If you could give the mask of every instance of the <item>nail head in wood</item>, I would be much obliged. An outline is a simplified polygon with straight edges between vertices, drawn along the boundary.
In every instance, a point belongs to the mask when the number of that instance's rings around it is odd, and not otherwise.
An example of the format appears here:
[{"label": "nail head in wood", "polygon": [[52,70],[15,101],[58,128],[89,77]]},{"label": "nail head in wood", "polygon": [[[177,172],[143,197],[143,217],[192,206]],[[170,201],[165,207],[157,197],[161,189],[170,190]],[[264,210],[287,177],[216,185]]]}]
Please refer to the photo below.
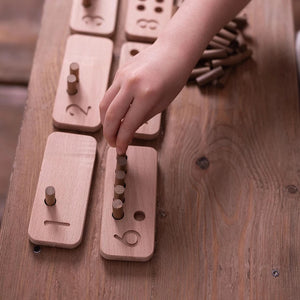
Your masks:
[{"label": "nail head in wood", "polygon": [[122,219],[124,215],[123,202],[119,199],[114,199],[112,203],[112,215],[114,218],[114,219],[118,220]]},{"label": "nail head in wood", "polygon": [[79,64],[75,62],[74,62],[70,64],[70,74],[75,75],[77,83],[78,81],[79,83]]},{"label": "nail head in wood", "polygon": [[126,175],[125,171],[121,170],[116,170],[115,175],[115,185],[120,185],[125,186],[125,179]]},{"label": "nail head in wood", "polygon": [[56,203],[55,192],[55,188],[52,186],[47,186],[45,190],[45,202],[47,206],[52,206]]},{"label": "nail head in wood", "polygon": [[69,95],[73,95],[77,93],[77,83],[76,76],[72,74],[70,75],[68,75],[67,80],[67,92]]},{"label": "nail head in wood", "polygon": [[122,185],[116,185],[114,188],[114,199],[119,199],[123,202],[125,201],[125,197],[124,195],[125,191],[125,187]]}]

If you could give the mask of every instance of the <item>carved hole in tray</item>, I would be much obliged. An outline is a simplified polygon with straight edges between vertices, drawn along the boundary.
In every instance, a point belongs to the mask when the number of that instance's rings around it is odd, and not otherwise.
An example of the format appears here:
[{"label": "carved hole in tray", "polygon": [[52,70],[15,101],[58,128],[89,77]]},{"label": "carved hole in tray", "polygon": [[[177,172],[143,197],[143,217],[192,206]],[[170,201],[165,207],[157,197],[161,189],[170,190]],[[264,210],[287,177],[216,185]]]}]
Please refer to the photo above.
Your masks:
[{"label": "carved hole in tray", "polygon": [[134,219],[138,221],[143,221],[145,218],[145,213],[142,211],[136,211],[134,214]]}]

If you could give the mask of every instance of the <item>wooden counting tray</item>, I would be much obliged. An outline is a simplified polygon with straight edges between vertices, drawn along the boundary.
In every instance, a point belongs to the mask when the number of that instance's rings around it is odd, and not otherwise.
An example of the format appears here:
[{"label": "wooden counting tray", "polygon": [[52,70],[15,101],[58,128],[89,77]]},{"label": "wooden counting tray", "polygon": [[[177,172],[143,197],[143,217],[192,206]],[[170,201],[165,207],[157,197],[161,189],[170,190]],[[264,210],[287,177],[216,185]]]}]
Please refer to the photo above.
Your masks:
[{"label": "wooden counting tray", "polygon": [[[105,38],[80,35],[73,35],[68,38],[58,86],[53,111],[53,122],[56,127],[66,129],[78,130],[86,132],[93,132],[98,130],[101,125],[100,121],[99,104],[107,88],[108,81],[112,57],[113,44],[111,40]],[[72,62],[77,62],[79,65],[79,75],[78,92],[74,95],[67,94],[67,76],[70,74],[69,67]]]},{"label": "wooden counting tray", "polygon": [[114,183],[116,163],[116,152],[114,148],[110,148],[107,153],[106,168],[105,184],[102,214],[102,219],[100,248],[101,254],[104,258],[114,260],[141,261],[147,261],[152,257],[154,250],[155,226],[156,197],[157,185],[157,152],[153,148],[129,146],[127,153],[128,159],[127,165],[126,184],[124,208],[124,217],[120,220],[115,220],[112,216],[112,203],[114,195]]},{"label": "wooden counting tray", "polygon": [[[96,152],[96,141],[93,137],[67,133],[55,132],[48,137],[32,210],[28,232],[30,240],[35,244],[68,248],[73,248],[79,245],[82,239],[84,225],[91,181]],[[44,201],[45,197],[45,188],[52,185],[55,189],[56,204],[52,206],[47,206]]]},{"label": "wooden counting tray", "polygon": [[[137,130],[134,136],[136,138],[148,140],[156,138],[159,134],[161,122],[161,113],[159,113],[144,124]],[[150,44],[134,42],[127,42],[122,45],[119,66],[121,66],[125,64],[130,61],[130,59],[143,50],[150,46]]]},{"label": "wooden counting tray", "polygon": [[155,1],[157,0],[147,0],[143,1],[137,0],[129,0],[128,5],[126,21],[125,27],[126,37],[130,40],[148,42],[154,42],[160,32],[165,26],[171,17],[173,8],[173,0]]},{"label": "wooden counting tray", "polygon": [[73,0],[73,5],[71,13],[70,27],[73,32],[104,36],[111,37],[113,34],[115,29],[117,13],[118,4],[118,0],[91,0],[91,6],[85,8],[82,4],[82,0]]}]

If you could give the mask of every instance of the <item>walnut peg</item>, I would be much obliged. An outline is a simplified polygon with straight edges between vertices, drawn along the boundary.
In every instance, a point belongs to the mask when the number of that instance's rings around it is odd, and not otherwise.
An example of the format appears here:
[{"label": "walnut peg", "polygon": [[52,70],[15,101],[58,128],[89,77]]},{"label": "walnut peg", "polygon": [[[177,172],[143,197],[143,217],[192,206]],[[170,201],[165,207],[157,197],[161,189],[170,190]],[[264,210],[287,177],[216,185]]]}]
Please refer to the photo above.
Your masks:
[{"label": "walnut peg", "polygon": [[70,95],[75,95],[77,92],[77,83],[76,76],[72,74],[70,75],[68,75],[67,80],[67,93]]},{"label": "walnut peg", "polygon": [[196,78],[196,81],[199,86],[202,86],[224,75],[224,71],[222,67],[218,67]]},{"label": "walnut peg", "polygon": [[124,153],[124,155],[117,155],[117,163],[116,170],[123,170],[126,174],[127,168],[127,157]]},{"label": "walnut peg", "polygon": [[119,199],[114,199],[112,203],[112,215],[114,219],[119,220],[123,218],[124,216],[123,202]]},{"label": "walnut peg", "polygon": [[116,185],[114,188],[114,199],[120,199],[123,203],[125,200],[125,187],[122,185]]},{"label": "walnut peg", "polygon": [[121,170],[116,170],[115,175],[115,185],[120,185],[125,186],[125,179],[126,175],[125,171]]},{"label": "walnut peg", "polygon": [[70,74],[72,74],[76,76],[76,81],[79,82],[79,64],[75,62],[74,62],[70,64]]},{"label": "walnut peg", "polygon": [[88,7],[91,6],[92,3],[91,2],[93,1],[89,0],[82,0],[82,4],[84,7]]},{"label": "walnut peg", "polygon": [[189,80],[193,80],[197,77],[209,71],[210,71],[210,67],[199,67],[201,68],[196,68],[192,70],[190,77],[189,75]]},{"label": "walnut peg", "polygon": [[56,201],[55,194],[55,190],[53,186],[47,186],[45,190],[45,199],[44,201],[47,206],[51,206],[55,205]]}]

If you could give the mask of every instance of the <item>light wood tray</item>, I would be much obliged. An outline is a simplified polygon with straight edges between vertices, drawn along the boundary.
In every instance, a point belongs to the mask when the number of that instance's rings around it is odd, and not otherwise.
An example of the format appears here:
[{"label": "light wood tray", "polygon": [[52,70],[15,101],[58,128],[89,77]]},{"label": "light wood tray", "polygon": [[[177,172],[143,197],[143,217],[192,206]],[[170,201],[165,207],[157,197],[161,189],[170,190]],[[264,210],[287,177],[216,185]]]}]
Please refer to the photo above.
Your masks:
[{"label": "light wood tray", "polygon": [[[93,137],[66,133],[55,132],[48,137],[36,192],[30,220],[28,232],[30,240],[35,244],[68,248],[73,248],[79,245],[82,239],[84,225],[91,181],[96,152],[96,141]],[[45,187],[52,186],[55,188],[56,204],[52,206],[48,206],[44,203],[45,195]]]},{"label": "light wood tray", "polygon": [[[147,261],[152,257],[154,249],[155,227],[156,196],[157,188],[157,152],[153,148],[129,146],[127,153],[128,158],[126,180],[126,185],[124,209],[124,217],[120,220],[115,220],[112,216],[112,203],[114,195],[114,180],[116,164],[116,152],[114,148],[109,149],[107,155],[106,166],[105,187],[103,197],[101,236],[100,247],[102,256],[107,259],[116,260],[139,261]],[[145,216],[144,220],[135,220],[142,219],[143,215]]]},{"label": "light wood tray", "polygon": [[[113,45],[112,41],[106,38],[86,36],[82,35],[73,35],[68,38],[55,100],[53,112],[53,122],[56,127],[64,129],[71,129],[86,132],[93,132],[98,130],[101,125],[100,118],[99,105],[106,91],[108,82],[112,58]],[[79,73],[78,93],[70,96],[67,92],[67,77],[69,74],[69,67],[72,62],[77,62],[80,68]]]},{"label": "light wood tray", "polygon": [[96,35],[111,37],[115,30],[117,12],[118,4],[118,0],[92,0],[92,5],[86,8],[82,4],[82,0],[73,0],[72,12],[71,13],[70,27],[73,32]]},{"label": "light wood tray", "polygon": [[137,0],[129,0],[128,3],[127,14],[125,28],[126,37],[130,40],[134,41],[151,42],[155,41],[160,32],[166,25],[172,15],[173,7],[173,0],[166,0],[159,2],[155,0],[147,0],[143,1]]}]

